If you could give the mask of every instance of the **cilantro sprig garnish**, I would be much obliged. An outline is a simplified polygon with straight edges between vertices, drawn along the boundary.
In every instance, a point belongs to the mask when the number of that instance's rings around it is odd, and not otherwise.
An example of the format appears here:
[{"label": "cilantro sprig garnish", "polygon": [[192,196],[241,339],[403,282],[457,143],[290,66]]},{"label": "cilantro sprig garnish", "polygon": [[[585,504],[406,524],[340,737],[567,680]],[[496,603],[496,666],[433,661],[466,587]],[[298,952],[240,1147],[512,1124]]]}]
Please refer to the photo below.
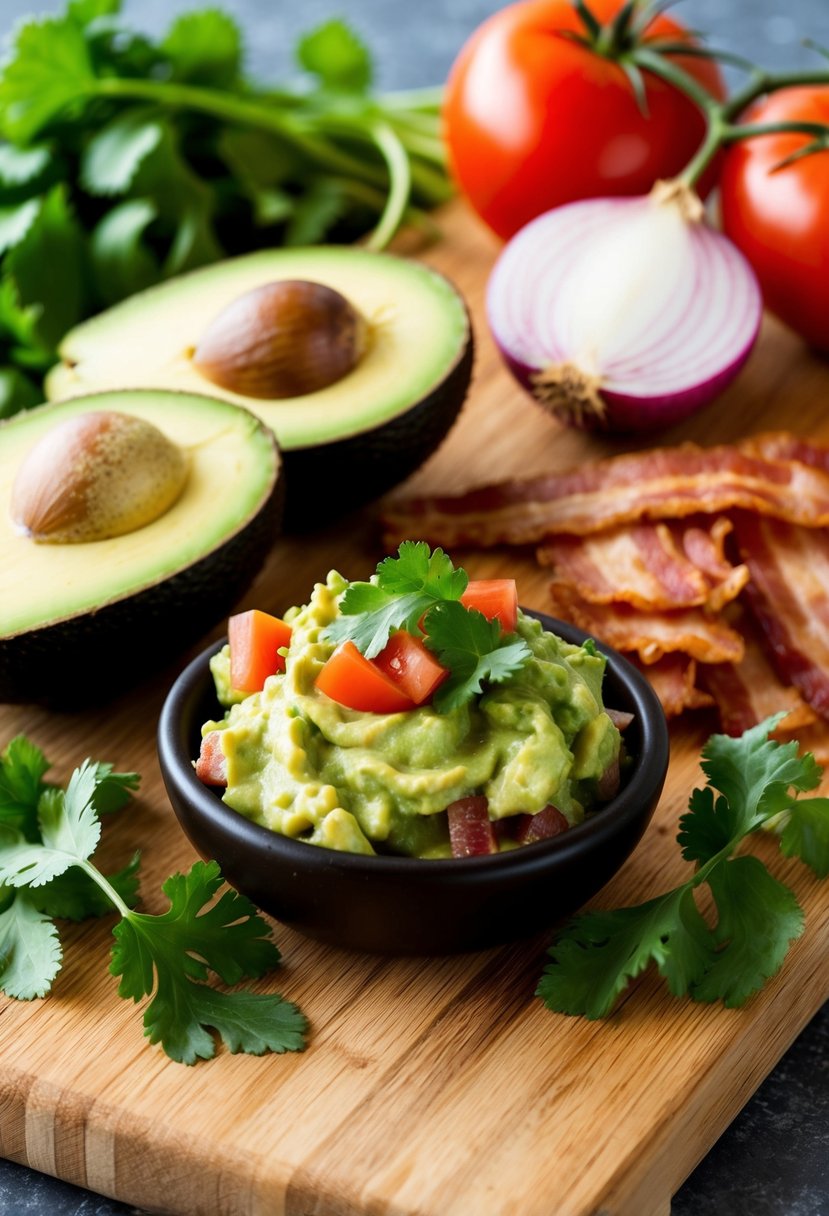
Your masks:
[{"label": "cilantro sprig garnish", "polygon": [[[820,878],[829,875],[829,798],[800,799],[797,794],[816,788],[823,774],[811,753],[799,757],[797,742],[780,743],[768,738],[783,715],[776,715],[736,738],[714,734],[702,751],[702,767],[709,784],[693,791],[677,837],[684,859],[697,863],[695,873],[675,889],[635,907],[588,912],[575,917],[554,942],[537,993],[551,1010],[595,1019],[607,1016],[628,984],[653,961],[673,994],[704,1002],[722,1001],[727,1008],[740,1006],[779,970],[790,945],[803,931],[805,917],[793,891],[772,875],[758,857],[735,854],[744,841],[780,815],[786,816],[779,843],[784,856],[801,858]],[[694,892],[706,883],[716,909],[713,925],[699,911]]]},{"label": "cilantro sprig garnish", "polygon": [[451,675],[438,689],[434,697],[434,706],[440,712],[450,712],[482,692],[485,683],[501,683],[521,669],[532,655],[526,642],[515,635],[503,636],[499,622],[488,618],[478,611],[467,609],[458,602],[443,602],[432,607],[425,616],[426,645],[435,652],[442,665],[450,669]]},{"label": "cilantro sprig garnish", "polygon": [[374,658],[384,649],[393,630],[403,629],[418,635],[420,620],[430,608],[441,601],[459,601],[468,584],[468,576],[463,569],[456,569],[448,555],[439,547],[432,552],[425,542],[403,541],[399,547],[397,558],[389,557],[379,562],[371,582],[352,582],[342,596],[339,606],[341,615],[325,630],[325,636],[336,644],[350,639],[366,658]]},{"label": "cilantro sprig garnish", "polygon": [[483,684],[503,682],[522,668],[532,655],[526,643],[514,634],[503,634],[499,623],[459,603],[469,583],[467,572],[455,566],[441,547],[431,551],[425,542],[403,541],[396,556],[381,560],[371,581],[350,583],[339,602],[340,615],[324,631],[324,638],[338,644],[350,639],[367,659],[375,658],[384,648],[394,630],[404,630],[425,640],[451,674],[434,696],[433,705],[440,712],[450,712],[483,691]]},{"label": "cilantro sprig garnish", "polygon": [[151,996],[144,1017],[145,1034],[174,1060],[188,1064],[215,1055],[215,1041],[209,1029],[216,1030],[230,1051],[257,1054],[303,1049],[306,1020],[296,1007],[277,995],[218,991],[205,983],[211,971],[228,985],[266,974],[281,958],[264,919],[247,899],[230,888],[215,900],[223,881],[216,862],[197,862],[186,875],[174,874],[161,887],[170,902],[168,910],[158,916],[137,912],[139,854],[115,874],[106,877],[90,860],[101,838],[100,813],[112,813],[127,805],[139,779],[135,773],[115,773],[109,764],[85,761],[73,774],[65,790],[43,783],[49,764],[40,750],[22,735],[11,742],[0,758],[0,989],[9,997],[28,1000],[46,995],[61,967],[62,951],[55,919],[79,920],[116,911],[121,919],[115,927],[110,973],[121,978],[118,995],[135,1001]]}]

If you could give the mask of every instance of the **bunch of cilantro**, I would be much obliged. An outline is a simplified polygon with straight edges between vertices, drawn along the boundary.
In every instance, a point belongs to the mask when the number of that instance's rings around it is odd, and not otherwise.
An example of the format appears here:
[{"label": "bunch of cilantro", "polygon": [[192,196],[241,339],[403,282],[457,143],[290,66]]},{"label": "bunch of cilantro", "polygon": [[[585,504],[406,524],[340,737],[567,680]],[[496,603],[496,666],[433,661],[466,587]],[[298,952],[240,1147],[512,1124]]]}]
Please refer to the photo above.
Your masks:
[{"label": "bunch of cilantro", "polygon": [[306,1020],[296,1007],[277,995],[219,991],[204,983],[210,970],[228,985],[266,974],[281,957],[265,923],[247,899],[229,888],[215,900],[223,881],[216,862],[197,862],[187,874],[175,874],[162,885],[170,907],[161,916],[137,912],[139,854],[115,874],[104,875],[90,860],[101,838],[100,816],[126,807],[139,780],[135,773],[115,773],[110,764],[85,761],[73,774],[65,790],[43,782],[49,765],[42,752],[24,736],[17,736],[0,756],[0,989],[9,997],[26,1000],[45,996],[62,966],[62,950],[55,919],[79,920],[118,912],[109,972],[120,977],[119,995],[136,1001],[151,996],[144,1015],[145,1034],[174,1060],[188,1064],[215,1054],[214,1028],[230,1051],[255,1053],[303,1050]]},{"label": "bunch of cilantro", "polygon": [[[803,912],[792,889],[774,877],[759,858],[737,852],[747,839],[765,827],[778,829],[782,854],[803,860],[821,879],[829,874],[829,798],[799,798],[798,794],[817,788],[823,773],[810,753],[799,756],[797,742],[781,743],[768,737],[784,715],[780,713],[736,738],[714,734],[703,749],[702,765],[708,784],[693,791],[677,837],[684,859],[695,864],[694,873],[677,888],[635,907],[587,912],[574,918],[555,941],[537,993],[550,1010],[594,1019],[607,1016],[630,981],[653,962],[674,995],[739,1007],[779,970],[790,945],[804,930]],[[696,893],[705,885],[713,904],[713,916],[705,917],[696,903]]]},{"label": "bunch of cilantro", "polygon": [[56,357],[56,346],[68,328],[93,312],[169,276],[259,246],[312,244],[325,239],[352,239],[374,229],[368,245],[382,249],[404,219],[423,220],[422,209],[447,199],[449,192],[438,125],[439,90],[379,96],[371,92],[371,55],[346,24],[334,19],[301,38],[295,52],[308,84],[303,90],[252,85],[244,76],[242,34],[228,12],[213,8],[181,14],[157,43],[127,28],[119,20],[120,0],[69,0],[62,15],[30,20],[16,28],[0,78],[0,418],[42,400],[39,381]]}]

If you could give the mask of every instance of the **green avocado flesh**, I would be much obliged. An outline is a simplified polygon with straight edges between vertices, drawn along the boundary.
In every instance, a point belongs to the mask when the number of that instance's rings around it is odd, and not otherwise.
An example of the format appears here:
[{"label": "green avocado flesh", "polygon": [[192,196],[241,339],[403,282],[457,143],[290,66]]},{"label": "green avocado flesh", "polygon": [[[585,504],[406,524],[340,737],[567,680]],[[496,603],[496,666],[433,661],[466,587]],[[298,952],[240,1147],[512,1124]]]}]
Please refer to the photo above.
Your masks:
[{"label": "green avocado flesh", "polygon": [[[270,495],[279,469],[278,454],[270,434],[254,416],[218,400],[167,392],[104,393],[32,409],[0,425],[0,637],[5,639],[94,610],[159,583],[199,561],[246,525]],[[36,442],[52,428],[72,416],[94,410],[118,411],[150,421],[185,452],[189,466],[184,488],[172,506],[152,522],[124,535],[86,543],[38,544],[14,526],[10,513],[12,490],[18,468]]]},{"label": "green avocado flesh", "polygon": [[606,660],[592,649],[570,645],[542,629],[540,623],[519,613],[517,632],[528,644],[532,657],[520,671],[461,707],[441,715],[430,704],[398,714],[362,713],[340,705],[315,688],[316,678],[335,647],[321,633],[338,614],[338,600],[347,583],[333,571],[325,584],[318,584],[308,605],[285,614],[293,630],[284,672],[267,678],[263,691],[245,697],[230,689],[228,647],[210,661],[219,698],[229,709],[223,721],[205,723],[202,734],[218,729],[227,778],[224,800],[229,806],[270,830],[330,848],[357,853],[382,852],[427,858],[451,856],[446,807],[456,800],[476,793],[487,796],[492,821],[540,811],[552,802],[573,826],[596,804],[599,779],[620,754],[620,735],[602,706],[601,688]]},{"label": "green avocado flesh", "polygon": [[[60,400],[83,393],[116,388],[164,388],[217,396],[246,406],[271,427],[283,449],[305,448],[368,431],[399,415],[439,386],[463,356],[471,338],[464,302],[444,278],[420,263],[346,247],[319,247],[261,252],[201,269],[140,293],[69,332],[61,347],[62,362],[47,377],[48,398]],[[230,303],[251,290],[282,279],[302,279],[325,284],[340,292],[367,320],[368,347],[354,369],[337,382],[319,391],[279,401],[239,396],[207,380],[194,368],[190,357],[210,323]]]}]

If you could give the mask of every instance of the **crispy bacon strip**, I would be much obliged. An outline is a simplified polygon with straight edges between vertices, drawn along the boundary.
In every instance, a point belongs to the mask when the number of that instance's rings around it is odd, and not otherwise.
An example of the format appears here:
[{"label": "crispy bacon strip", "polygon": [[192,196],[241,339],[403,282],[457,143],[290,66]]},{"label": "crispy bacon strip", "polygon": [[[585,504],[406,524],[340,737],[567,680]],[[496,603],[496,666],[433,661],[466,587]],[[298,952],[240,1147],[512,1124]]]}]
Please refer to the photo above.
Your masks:
[{"label": "crispy bacon strip", "polygon": [[749,578],[746,566],[733,567],[724,554],[725,540],[733,526],[725,516],[708,522],[704,518],[698,523],[644,523],[620,526],[581,540],[570,536],[553,537],[537,550],[540,563],[554,567],[557,581],[569,583],[583,599],[593,603],[625,602],[643,610],[671,609],[704,605],[710,611],[718,611],[723,605],[736,597]]},{"label": "crispy bacon strip", "polygon": [[735,529],[741,553],[749,568],[751,578],[746,590],[746,602],[762,630],[774,667],[783,682],[793,684],[818,714],[829,719],[829,533],[824,529],[808,529],[740,512],[735,519]]},{"label": "crispy bacon strip", "polygon": [[654,664],[645,665],[632,655],[632,661],[650,682],[660,701],[667,719],[677,716],[687,709],[704,708],[713,704],[713,697],[697,687],[697,662],[680,653],[672,653],[665,655]]},{"label": "crispy bacon strip", "polygon": [[623,455],[584,464],[575,470],[483,486],[456,497],[423,497],[389,503],[382,518],[389,548],[411,536],[447,546],[535,543],[553,534],[587,535],[635,520],[680,518],[696,512],[717,513],[735,507],[813,527],[829,525],[829,455],[818,445],[796,440],[799,459],[769,459],[761,451],[786,450],[792,437],[769,435],[745,445],[723,445],[707,449],[690,444]]},{"label": "crispy bacon strip", "polygon": [[786,685],[779,680],[766,654],[761,633],[748,613],[743,612],[737,623],[745,645],[744,659],[738,664],[701,665],[699,669],[700,682],[711,693],[719,711],[721,728],[724,733],[737,736],[776,712],[788,711],[775,734],[784,736],[816,721],[816,715],[796,688]]},{"label": "crispy bacon strip", "polygon": [[564,620],[569,621],[617,649],[636,652],[646,666],[655,663],[665,655],[678,652],[703,662],[739,662],[743,655],[742,638],[721,619],[708,616],[699,607],[669,612],[640,611],[625,604],[592,604],[585,600],[568,584],[554,581],[551,586],[554,614]]},{"label": "crispy bacon strip", "polygon": [[829,471],[829,447],[814,442],[788,432],[767,432],[741,441],[740,448],[748,454],[771,460],[797,461],[813,468]]}]

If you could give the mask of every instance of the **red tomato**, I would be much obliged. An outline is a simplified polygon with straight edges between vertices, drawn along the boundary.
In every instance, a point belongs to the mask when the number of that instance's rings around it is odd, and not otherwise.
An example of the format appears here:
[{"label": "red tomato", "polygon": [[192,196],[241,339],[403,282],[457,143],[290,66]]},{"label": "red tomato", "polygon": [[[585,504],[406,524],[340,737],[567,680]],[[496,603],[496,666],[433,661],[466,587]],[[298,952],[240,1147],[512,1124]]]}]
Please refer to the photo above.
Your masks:
[{"label": "red tomato", "polygon": [[[454,177],[473,207],[497,234],[506,239],[534,217],[558,205],[588,197],[644,194],[657,180],[677,175],[691,158],[703,138],[704,122],[697,108],[676,89],[650,74],[646,75],[647,115],[641,112],[628,79],[619,64],[563,36],[562,31],[585,32],[571,0],[522,0],[495,13],[469,38],[449,74],[444,110],[445,130]],[[705,59],[677,57],[676,62],[718,98],[724,97],[723,81],[715,64]],[[663,13],[649,26],[648,37],[684,37],[684,28]],[[590,0],[590,9],[603,24],[616,15],[624,0]],[[703,180],[703,189],[713,186],[714,174]]]},{"label": "red tomato", "polygon": [[371,661],[365,658],[351,641],[346,641],[335,650],[320,672],[315,682],[317,688],[332,699],[349,708],[364,712],[387,714],[410,710],[415,707],[413,701],[386,675]]},{"label": "red tomato", "polygon": [[280,648],[288,646],[291,638],[291,628],[280,619],[259,610],[251,610],[231,617],[228,622],[231,668],[231,687],[240,691],[253,692],[262,690],[266,677],[285,669],[285,659],[277,653]]},{"label": "red tomato", "polygon": [[512,632],[516,629],[518,604],[516,580],[512,579],[471,580],[461,598],[461,604],[470,609],[476,609],[489,619],[498,620],[504,632]]},{"label": "red tomato", "polygon": [[[722,180],[722,218],[725,231],[748,258],[759,279],[768,308],[820,350],[829,351],[829,150],[802,158],[774,173],[775,166],[811,139],[807,135],[774,133],[733,144],[725,156]],[[753,123],[801,120],[829,124],[829,86],[803,86],[774,93],[752,108],[745,118]]]},{"label": "red tomato", "polygon": [[446,678],[449,673],[419,639],[403,631],[399,631],[392,635],[384,649],[373,661],[411,700],[416,705],[422,705],[430,699],[437,688]]}]

